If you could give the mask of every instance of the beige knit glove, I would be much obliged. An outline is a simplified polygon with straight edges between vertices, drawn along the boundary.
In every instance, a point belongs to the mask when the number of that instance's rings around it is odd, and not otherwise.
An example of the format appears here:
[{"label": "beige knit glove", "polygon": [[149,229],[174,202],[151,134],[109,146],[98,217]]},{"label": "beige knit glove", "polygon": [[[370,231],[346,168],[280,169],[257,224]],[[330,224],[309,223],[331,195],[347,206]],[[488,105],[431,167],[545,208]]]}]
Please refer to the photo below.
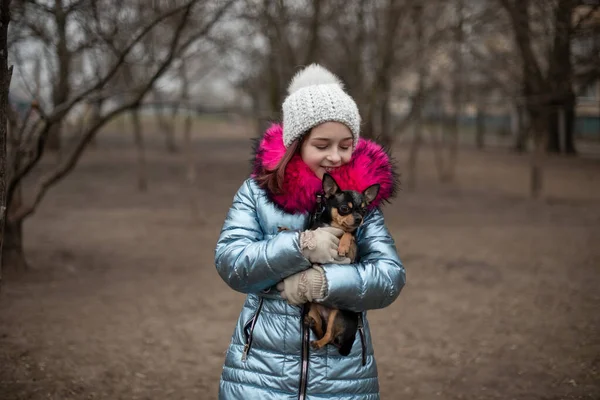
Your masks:
[{"label": "beige knit glove", "polygon": [[299,305],[324,298],[327,286],[324,269],[317,265],[314,266],[304,271],[297,273],[286,278],[277,284],[277,290],[279,290],[282,298],[286,299],[291,305]]},{"label": "beige knit glove", "polygon": [[348,258],[337,255],[340,238],[344,233],[342,229],[331,227],[322,227],[315,230],[308,230],[300,233],[300,243],[301,251],[304,257],[314,264],[326,264],[331,263],[344,264],[348,264],[352,261]]}]

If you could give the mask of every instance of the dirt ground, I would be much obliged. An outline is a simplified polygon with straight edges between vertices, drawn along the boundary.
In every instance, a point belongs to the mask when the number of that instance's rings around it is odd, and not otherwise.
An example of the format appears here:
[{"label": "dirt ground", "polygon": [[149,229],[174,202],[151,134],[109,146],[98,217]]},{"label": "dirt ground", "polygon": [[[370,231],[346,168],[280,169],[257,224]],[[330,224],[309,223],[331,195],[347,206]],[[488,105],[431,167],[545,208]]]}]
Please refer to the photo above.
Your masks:
[{"label": "dirt ground", "polygon": [[[251,144],[242,126],[213,123],[198,132],[193,146],[199,175],[195,194],[199,208],[199,221],[192,221],[182,154],[167,154],[159,137],[150,141],[147,157],[150,183],[147,194],[136,189],[135,155],[130,135],[102,134],[95,149],[88,151],[74,172],[50,192],[35,215],[25,223],[26,250],[31,269],[25,274],[9,273],[0,294],[0,399],[215,399],[225,352],[244,297],[225,286],[213,267],[213,249],[233,195],[248,172]],[[600,158],[553,158],[548,161],[544,200],[528,200],[528,158],[497,149],[480,152],[465,147],[460,153],[456,185],[437,183],[430,151],[422,150],[417,191],[404,190],[383,212],[407,270],[408,282],[398,300],[386,309],[369,312],[383,399],[600,399]],[[393,151],[403,171],[406,158],[406,145],[399,143]]]}]

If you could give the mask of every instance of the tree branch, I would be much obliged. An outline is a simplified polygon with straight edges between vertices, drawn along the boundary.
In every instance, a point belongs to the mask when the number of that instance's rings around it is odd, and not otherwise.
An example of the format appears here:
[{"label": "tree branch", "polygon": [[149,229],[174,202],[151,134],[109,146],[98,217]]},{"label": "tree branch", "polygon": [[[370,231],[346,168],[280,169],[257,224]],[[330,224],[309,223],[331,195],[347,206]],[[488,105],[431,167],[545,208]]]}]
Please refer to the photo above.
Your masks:
[{"label": "tree branch", "polygon": [[229,0],[204,27],[198,34],[192,36],[179,47],[179,42],[193,5],[193,2],[188,3],[180,23],[177,28],[170,46],[170,50],[168,55],[154,74],[142,88],[135,98],[115,109],[97,121],[86,133],[81,139],[66,161],[57,167],[38,184],[32,201],[15,211],[10,218],[13,222],[22,220],[35,212],[36,208],[43,198],[49,189],[73,169],[79,160],[84,150],[99,129],[114,117],[126,111],[138,107],[141,101],[154,84],[164,73],[170,65],[176,53],[182,53],[199,37],[206,34],[216,23],[233,3],[236,0]]},{"label": "tree branch", "polygon": [[41,110],[41,115],[50,123],[55,123],[61,119],[70,109],[89,95],[94,92],[102,88],[115,74],[119,69],[134,46],[149,32],[162,21],[184,9],[192,7],[198,0],[190,0],[187,3],[161,15],[154,20],[138,33],[127,47],[122,52],[120,56],[106,75],[92,87],[85,90],[69,101],[58,106],[53,110],[52,114],[47,115]]},{"label": "tree branch", "polygon": [[600,9],[600,5],[594,5],[590,7],[586,13],[586,14],[582,15],[581,17],[576,23],[573,28],[574,32],[580,29],[582,25],[586,22]]}]

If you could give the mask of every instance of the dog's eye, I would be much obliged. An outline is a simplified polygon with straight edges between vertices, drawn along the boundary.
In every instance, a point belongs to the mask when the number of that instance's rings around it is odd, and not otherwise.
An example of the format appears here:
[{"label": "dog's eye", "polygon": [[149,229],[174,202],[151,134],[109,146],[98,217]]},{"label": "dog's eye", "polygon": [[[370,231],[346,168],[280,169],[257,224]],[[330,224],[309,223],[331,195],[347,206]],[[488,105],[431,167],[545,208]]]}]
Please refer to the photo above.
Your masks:
[{"label": "dog's eye", "polygon": [[342,214],[348,214],[350,211],[348,206],[347,206],[344,205],[339,207],[339,212]]}]

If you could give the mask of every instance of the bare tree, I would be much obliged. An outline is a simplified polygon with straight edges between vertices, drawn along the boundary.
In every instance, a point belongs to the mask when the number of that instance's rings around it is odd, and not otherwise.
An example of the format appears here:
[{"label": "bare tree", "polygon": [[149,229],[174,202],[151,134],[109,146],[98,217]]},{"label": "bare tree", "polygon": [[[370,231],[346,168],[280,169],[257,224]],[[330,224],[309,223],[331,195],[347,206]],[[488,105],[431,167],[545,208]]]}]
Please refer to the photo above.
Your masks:
[{"label": "bare tree", "polygon": [[[157,124],[162,133],[165,137],[165,144],[166,148],[169,153],[177,153],[179,150],[176,144],[175,135],[175,119],[178,111],[177,106],[171,108],[170,119],[164,115],[165,107],[159,105],[159,109],[155,110],[155,115],[157,122]],[[152,92],[154,100],[159,104],[165,104],[164,94],[162,93],[161,89],[155,87]]]},{"label": "bare tree", "polygon": [[423,38],[424,22],[423,7],[420,3],[414,6],[414,20],[416,24],[417,55],[418,73],[417,91],[419,94],[418,100],[419,104],[415,108],[415,112],[413,124],[414,134],[410,149],[408,163],[408,180],[407,185],[409,189],[413,190],[416,188],[417,176],[417,166],[418,154],[422,141],[422,126],[423,122],[422,113],[423,106],[421,101],[424,90],[424,83],[426,75],[426,67],[424,53],[424,42]]},{"label": "bare tree", "polygon": [[[197,202],[198,197],[196,191],[196,168],[194,160],[191,133],[192,118],[188,109],[184,118],[183,134],[185,154],[186,176],[186,180],[188,187],[188,193],[190,205],[190,209],[192,220],[196,222],[200,222],[199,207]],[[187,65],[184,59],[180,64],[181,91],[180,100],[184,103],[188,103],[190,99],[189,89],[190,85]]]},{"label": "bare tree", "polygon": [[3,262],[2,255],[2,251],[4,240],[4,228],[6,216],[6,196],[8,179],[7,172],[7,133],[8,123],[7,114],[9,106],[8,97],[9,90],[12,72],[12,67],[9,71],[8,64],[8,28],[10,20],[10,0],[2,0],[0,3],[0,285],[2,282],[2,268]]},{"label": "bare tree", "polygon": [[463,0],[456,0],[455,7],[456,24],[453,29],[454,33],[453,53],[455,62],[454,66],[452,92],[452,112],[450,134],[448,148],[448,158],[443,173],[439,178],[444,182],[450,182],[454,180],[458,155],[460,123],[460,119],[463,109],[463,90],[465,89],[464,80],[463,46],[464,44],[464,11]]},{"label": "bare tree", "polygon": [[[572,23],[573,13],[578,3],[576,0],[560,0],[556,2],[540,2],[500,0],[510,19],[515,41],[523,67],[523,84],[522,95],[532,128],[536,133],[536,143],[544,142],[549,151],[575,153],[573,133],[575,98],[573,89],[574,79],[571,44],[574,33],[574,27]],[[564,122],[566,136],[563,149],[560,145],[558,123],[561,109],[565,114]],[[540,35],[535,35],[535,31],[541,31]],[[549,41],[543,42],[546,37]]]},{"label": "bare tree", "polygon": [[[554,128],[559,120],[559,109],[568,114],[560,121],[566,124],[565,152],[575,152],[573,138],[574,105],[573,78],[571,60],[571,39],[572,31],[571,20],[573,11],[578,2],[574,0],[559,0],[556,4],[538,3],[533,4],[528,0],[519,1],[499,0],[509,15],[517,48],[521,57],[523,82],[522,94],[528,116],[530,133],[533,135],[534,149],[531,160],[531,195],[537,198],[542,192],[544,155],[547,148],[553,151],[558,150],[558,132],[554,133]],[[553,30],[552,42],[546,45],[543,51],[537,51],[535,38],[532,34],[536,25],[545,27],[548,21],[552,26],[544,30]],[[533,19],[537,15],[542,15],[541,19]],[[546,17],[550,14],[551,18]]]},{"label": "bare tree", "polygon": [[[100,78],[96,79],[90,74],[81,79],[76,90],[69,91],[69,97],[59,104],[48,107],[41,105],[35,109],[41,120],[31,128],[24,128],[18,145],[15,149],[26,155],[16,169],[12,172],[7,194],[8,214],[5,238],[12,237],[11,246],[4,247],[4,256],[13,255],[14,265],[25,265],[22,248],[22,222],[34,213],[37,207],[51,188],[74,169],[85,149],[99,129],[114,117],[138,107],[159,78],[168,73],[174,59],[190,50],[192,46],[207,35],[233,5],[235,0],[214,3],[209,1],[191,0],[153,3],[150,14],[142,17],[134,12],[122,13],[113,0],[71,3],[82,7],[86,5],[85,31],[87,39],[97,44],[95,48],[88,50],[89,54],[109,53],[114,54],[113,61],[105,67]],[[56,166],[51,166],[33,187],[31,195],[26,196],[20,206],[12,203],[22,182],[38,164],[45,150],[49,134],[56,125],[62,123],[69,112],[83,103],[100,99],[113,105],[91,124],[87,125],[73,147]],[[109,85],[124,65],[140,57],[141,41],[150,31],[161,28],[166,45],[158,61],[151,66],[151,71],[143,81],[136,81],[134,87],[119,88],[118,93]],[[123,92],[127,94],[122,102],[115,102]],[[29,142],[25,141],[27,137],[33,138]]]}]

